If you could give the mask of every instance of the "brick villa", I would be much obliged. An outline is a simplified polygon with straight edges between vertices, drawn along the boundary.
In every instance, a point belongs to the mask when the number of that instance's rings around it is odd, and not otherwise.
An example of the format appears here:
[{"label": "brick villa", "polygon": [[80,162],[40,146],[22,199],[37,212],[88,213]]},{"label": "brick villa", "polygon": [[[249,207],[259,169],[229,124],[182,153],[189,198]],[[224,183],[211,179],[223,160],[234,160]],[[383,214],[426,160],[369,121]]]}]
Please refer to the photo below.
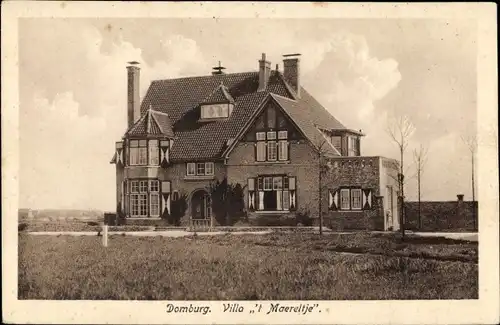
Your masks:
[{"label": "brick villa", "polygon": [[182,192],[188,195],[188,207],[185,219],[207,219],[211,217],[210,198],[206,188],[212,182],[226,177],[229,183],[240,183],[244,188],[246,210],[250,219],[265,215],[270,218],[307,210],[313,218],[317,219],[321,203],[326,227],[387,230],[399,228],[397,214],[397,167],[391,158],[361,156],[361,132],[347,128],[305,90],[300,83],[300,55],[284,55],[283,71],[271,69],[271,64],[263,53],[257,71],[225,74],[222,67],[215,67],[211,75],[153,81],[141,103],[139,96],[140,69],[134,61],[128,67],[128,128],[121,141],[116,143],[116,151],[112,161],[116,166],[116,189],[117,205],[127,218],[157,219]]}]

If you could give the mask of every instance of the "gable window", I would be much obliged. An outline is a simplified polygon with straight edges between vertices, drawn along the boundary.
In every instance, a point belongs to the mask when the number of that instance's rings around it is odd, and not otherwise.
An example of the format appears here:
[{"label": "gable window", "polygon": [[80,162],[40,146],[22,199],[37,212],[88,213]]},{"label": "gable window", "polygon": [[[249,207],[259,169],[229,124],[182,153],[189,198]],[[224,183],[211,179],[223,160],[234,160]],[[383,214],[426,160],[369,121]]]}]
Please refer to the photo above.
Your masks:
[{"label": "gable window", "polygon": [[287,131],[272,131],[268,132],[256,132],[256,161],[260,162],[269,161],[287,161],[289,158],[288,152],[289,150],[288,135]]},{"label": "gable window", "polygon": [[199,162],[197,163],[187,163],[186,168],[186,175],[189,176],[207,176],[214,175],[214,163],[212,162]]}]

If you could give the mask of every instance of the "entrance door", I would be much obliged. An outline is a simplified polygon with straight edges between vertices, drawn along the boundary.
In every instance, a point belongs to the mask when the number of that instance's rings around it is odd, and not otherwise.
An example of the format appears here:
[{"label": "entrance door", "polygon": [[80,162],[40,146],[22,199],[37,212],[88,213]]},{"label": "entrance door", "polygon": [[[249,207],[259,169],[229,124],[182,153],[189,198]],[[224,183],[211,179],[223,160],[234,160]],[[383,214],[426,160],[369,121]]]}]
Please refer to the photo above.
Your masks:
[{"label": "entrance door", "polygon": [[207,192],[201,190],[194,193],[192,197],[191,203],[192,209],[192,219],[206,219],[210,218],[211,212],[210,202],[210,198]]}]

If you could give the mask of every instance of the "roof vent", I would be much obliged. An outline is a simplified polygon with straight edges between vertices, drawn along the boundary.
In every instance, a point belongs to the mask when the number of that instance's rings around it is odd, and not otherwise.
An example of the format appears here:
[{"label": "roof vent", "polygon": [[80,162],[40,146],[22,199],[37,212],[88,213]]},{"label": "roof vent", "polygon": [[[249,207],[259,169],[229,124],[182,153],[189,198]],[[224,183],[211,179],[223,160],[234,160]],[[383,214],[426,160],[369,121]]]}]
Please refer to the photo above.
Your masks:
[{"label": "roof vent", "polygon": [[213,72],[212,70],[212,75],[217,75],[224,74],[223,70],[227,69],[226,68],[222,66],[221,67],[221,63],[219,60],[218,65],[218,66],[212,68]]}]

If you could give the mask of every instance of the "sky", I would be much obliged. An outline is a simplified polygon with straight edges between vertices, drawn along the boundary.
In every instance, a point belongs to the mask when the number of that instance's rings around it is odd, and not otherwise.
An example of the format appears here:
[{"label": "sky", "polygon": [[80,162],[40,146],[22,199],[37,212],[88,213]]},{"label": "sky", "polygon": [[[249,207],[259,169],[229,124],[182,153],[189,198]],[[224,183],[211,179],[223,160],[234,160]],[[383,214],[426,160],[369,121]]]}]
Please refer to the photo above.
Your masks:
[{"label": "sky", "polygon": [[422,145],[429,149],[422,177],[422,200],[456,200],[456,194],[464,194],[466,199],[471,199],[471,154],[461,138],[476,135],[476,50],[476,26],[473,20],[404,19],[175,19],[145,18],[139,19],[21,18],[19,26],[20,174],[20,207],[92,209],[113,210],[115,205],[115,166],[109,163],[114,153],[114,141],[119,141],[126,128],[126,62],[134,60],[141,62],[141,97],[145,94],[151,80],[210,74],[211,68],[221,62],[227,73],[258,70],[258,61],[264,51],[274,68],[277,63],[282,70],[282,54],[301,53],[301,84],[312,94],[338,119],[348,128],[361,130],[366,134],[361,143],[362,155],[379,155],[398,159],[398,148],[387,134],[387,127],[395,117],[406,116],[416,127],[405,154],[408,182],[405,189],[408,200],[415,200],[417,189],[412,151]]}]

